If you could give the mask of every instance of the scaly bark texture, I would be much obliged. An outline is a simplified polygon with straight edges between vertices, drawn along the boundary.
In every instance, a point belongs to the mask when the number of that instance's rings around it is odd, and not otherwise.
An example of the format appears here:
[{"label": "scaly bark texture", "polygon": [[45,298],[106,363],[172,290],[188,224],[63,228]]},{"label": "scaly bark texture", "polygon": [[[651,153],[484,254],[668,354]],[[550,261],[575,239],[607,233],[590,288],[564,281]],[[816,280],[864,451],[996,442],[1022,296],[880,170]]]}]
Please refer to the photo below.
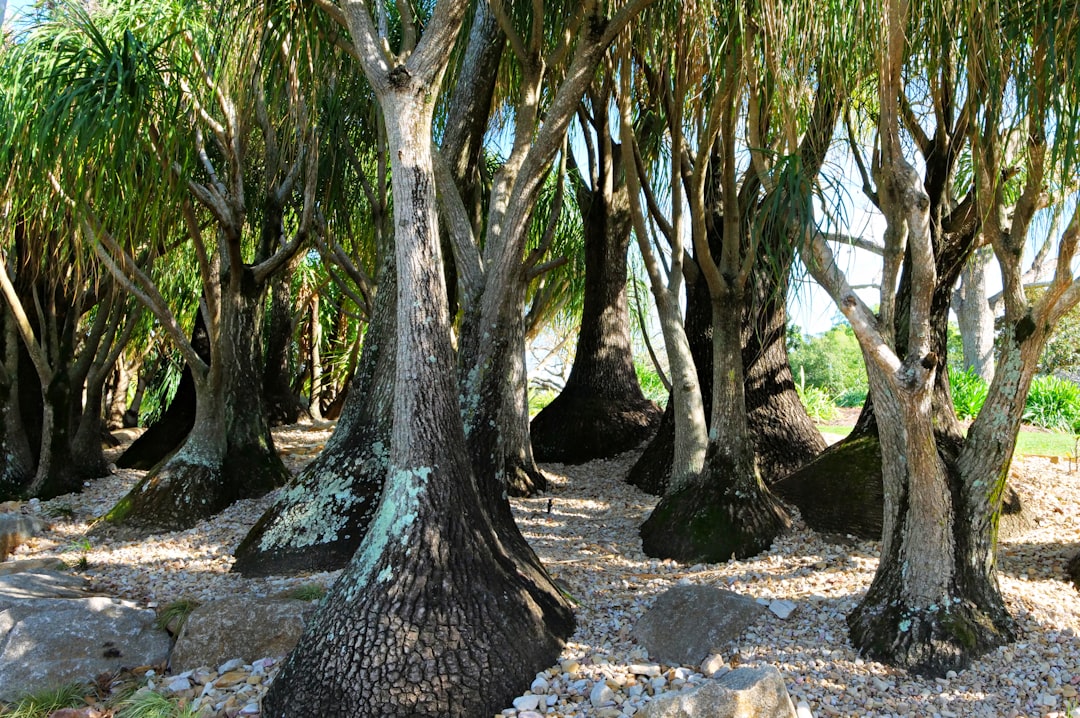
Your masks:
[{"label": "scaly bark texture", "polygon": [[363,2],[344,6],[350,31],[382,107],[392,166],[396,260],[398,271],[396,375],[389,473],[384,494],[364,542],[323,603],[264,699],[264,714],[278,718],[304,715],[377,716],[477,716],[494,713],[528,685],[536,671],[553,662],[574,624],[569,607],[548,576],[506,550],[501,527],[494,525],[483,505],[469,459],[459,401],[440,248],[431,148],[431,127],[438,86],[468,2],[451,0],[436,4],[422,40],[405,65],[388,66],[367,8]]},{"label": "scaly bark texture", "polygon": [[331,438],[315,460],[294,479],[238,546],[232,570],[250,576],[318,570],[336,570],[345,566],[363,540],[374,515],[389,468],[389,457],[394,379],[396,278],[391,261],[383,271],[375,297],[372,319],[365,336],[361,360],[351,383],[342,413]]},{"label": "scaly bark texture", "polygon": [[224,281],[219,301],[221,306],[220,339],[206,375],[195,376],[196,408],[193,428],[176,453],[145,477],[104,516],[108,522],[146,530],[188,528],[243,498],[258,497],[285,483],[289,475],[274,447],[262,399],[261,357],[257,335],[261,294],[245,266],[238,281]]}]

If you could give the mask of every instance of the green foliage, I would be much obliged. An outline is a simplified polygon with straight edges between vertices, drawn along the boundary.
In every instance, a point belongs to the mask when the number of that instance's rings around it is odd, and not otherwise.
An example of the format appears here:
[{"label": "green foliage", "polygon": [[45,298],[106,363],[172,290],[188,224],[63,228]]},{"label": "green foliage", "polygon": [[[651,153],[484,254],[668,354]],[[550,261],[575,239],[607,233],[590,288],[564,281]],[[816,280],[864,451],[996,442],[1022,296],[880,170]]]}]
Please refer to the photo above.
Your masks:
[{"label": "green foliage", "polygon": [[298,600],[309,601],[320,600],[327,594],[327,589],[321,584],[305,584],[297,587],[286,594],[288,598]]},{"label": "green foliage", "polygon": [[661,406],[665,406],[669,396],[669,392],[652,363],[648,361],[636,359],[634,363],[636,374],[643,393],[645,397]]},{"label": "green foliage", "polygon": [[789,360],[797,383],[803,386],[821,389],[831,397],[847,396],[849,402],[860,393],[864,397],[867,390],[867,381],[861,351],[851,328],[846,323],[835,326],[821,335],[803,338],[794,350],[789,350]]},{"label": "green foliage", "polygon": [[45,718],[55,711],[64,708],[74,708],[84,705],[83,697],[87,694],[89,689],[81,684],[73,683],[28,695],[18,701],[14,706],[0,707],[0,718]]},{"label": "green foliage", "polygon": [[811,420],[818,422],[834,421],[837,416],[836,405],[828,393],[819,387],[797,385],[798,394]]},{"label": "green foliage", "polygon": [[144,688],[117,703],[115,718],[196,718],[199,712],[189,705],[176,701]]},{"label": "green foliage", "polygon": [[174,624],[174,629],[179,630],[190,615],[201,603],[196,600],[188,598],[182,598],[168,604],[161,608],[155,621],[155,625],[163,630]]},{"label": "green foliage", "polygon": [[1049,429],[1072,433],[1080,433],[1080,386],[1072,382],[1052,376],[1038,376],[1033,382],[1028,395],[1023,418],[1026,422]]},{"label": "green foliage", "polygon": [[1063,372],[1074,372],[1080,369],[1080,306],[1064,315],[1058,322],[1041,355],[1039,365],[1040,372],[1047,374],[1059,374]]},{"label": "green foliage", "polygon": [[868,389],[865,387],[855,387],[840,393],[834,399],[835,406],[847,408],[860,407],[865,404],[868,394]]},{"label": "green foliage", "polygon": [[988,393],[988,384],[971,368],[963,371],[949,371],[950,389],[955,410],[958,418],[963,419],[974,418],[980,411]]},{"label": "green foliage", "polygon": [[557,397],[558,392],[550,389],[538,389],[530,387],[529,394],[529,413],[530,417],[534,417]]}]

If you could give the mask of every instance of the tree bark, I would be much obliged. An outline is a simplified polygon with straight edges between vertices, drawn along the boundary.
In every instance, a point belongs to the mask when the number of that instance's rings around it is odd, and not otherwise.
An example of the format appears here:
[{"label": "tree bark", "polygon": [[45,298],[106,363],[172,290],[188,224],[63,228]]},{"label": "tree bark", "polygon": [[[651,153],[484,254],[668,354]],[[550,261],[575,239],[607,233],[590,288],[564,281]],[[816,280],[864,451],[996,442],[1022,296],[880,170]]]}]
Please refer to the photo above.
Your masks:
[{"label": "tree bark", "polygon": [[[468,456],[459,402],[438,233],[430,134],[435,92],[443,68],[418,65],[390,70],[376,57],[374,28],[365,6],[349,7],[350,31],[368,58],[364,69],[379,94],[388,136],[393,178],[396,259],[398,268],[396,386],[389,473],[384,494],[366,539],[326,599],[266,696],[264,706],[269,716],[324,715],[377,716],[475,716],[495,713],[530,681],[537,670],[553,661],[573,624],[569,608],[546,574],[508,554],[480,499]],[[423,38],[448,52],[467,2],[439,3]]]},{"label": "tree bark", "polygon": [[293,300],[290,284],[295,260],[283,271],[275,275],[270,281],[270,299],[266,333],[266,368],[264,379],[268,418],[272,424],[292,424],[297,422],[303,413],[302,401],[292,390],[289,353],[295,324],[292,318]]},{"label": "tree bark", "polygon": [[[116,462],[118,468],[150,470],[179,448],[194,426],[196,414],[196,386],[191,367],[185,364],[176,390],[167,408],[121,455]],[[202,312],[197,310],[191,336],[191,344],[198,356],[205,362],[210,362],[211,356],[210,340]],[[140,377],[140,385],[145,387],[146,377]],[[136,399],[141,402],[141,396],[137,393]]]},{"label": "tree bark", "polygon": [[531,431],[533,447],[539,460],[574,464],[613,456],[638,446],[654,432],[662,416],[659,408],[643,396],[633,362],[627,296],[627,253],[632,223],[619,145],[601,137],[600,184],[591,191],[579,190],[579,202],[586,200],[583,219],[586,260],[583,308],[573,368],[561,393],[532,420]]},{"label": "tree bark", "polygon": [[994,372],[994,316],[989,304],[986,287],[986,272],[992,257],[992,249],[974,251],[964,268],[959,288],[954,295],[953,308],[956,312],[963,349],[963,367],[973,371],[988,383],[992,380]]},{"label": "tree bark", "polygon": [[186,529],[243,498],[258,497],[285,483],[289,475],[273,445],[262,396],[262,357],[257,339],[262,296],[247,267],[241,267],[238,279],[223,281],[219,299],[221,312],[218,347],[213,348],[209,371],[203,376],[192,376],[196,395],[194,425],[178,451],[136,485],[106,516],[107,521],[140,529]]},{"label": "tree bark", "polygon": [[394,401],[395,320],[397,284],[392,261],[386,261],[380,278],[358,368],[350,382],[347,398],[335,430],[321,453],[286,488],[238,546],[232,570],[250,576],[318,570],[336,570],[345,566],[365,537],[379,500],[389,467],[392,409]]},{"label": "tree bark", "polygon": [[741,333],[742,297],[737,290],[729,289],[712,300],[712,392],[709,449],[701,475],[682,483],[672,482],[660,502],[641,527],[642,548],[650,556],[669,558],[688,563],[715,562],[752,556],[768,548],[778,534],[790,527],[790,518],[784,508],[766,488],[757,469],[755,453],[747,417],[742,370]]},{"label": "tree bark", "polygon": [[24,425],[18,382],[21,344],[16,327],[8,309],[4,307],[2,311],[3,339],[3,368],[0,372],[0,501],[12,500],[21,497],[23,491],[33,478],[34,459]]}]

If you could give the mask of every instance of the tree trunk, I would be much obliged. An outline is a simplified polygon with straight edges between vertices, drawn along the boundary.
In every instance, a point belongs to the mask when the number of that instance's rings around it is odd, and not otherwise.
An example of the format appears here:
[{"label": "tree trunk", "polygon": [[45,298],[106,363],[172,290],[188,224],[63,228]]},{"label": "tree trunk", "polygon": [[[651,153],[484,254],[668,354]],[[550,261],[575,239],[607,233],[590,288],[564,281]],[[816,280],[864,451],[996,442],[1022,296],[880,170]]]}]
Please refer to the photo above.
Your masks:
[{"label": "tree trunk", "polygon": [[147,529],[186,529],[243,498],[259,497],[288,480],[288,473],[274,447],[265,413],[258,331],[262,294],[252,279],[250,269],[243,267],[239,278],[224,281],[220,297],[221,316],[217,350],[213,352],[208,375],[194,378],[196,394],[194,425],[180,449],[159,468],[151,472],[105,516],[109,522]]},{"label": "tree trunk", "polygon": [[[434,101],[430,78],[394,71],[380,94],[391,156],[398,272],[396,378],[390,470],[382,499],[366,539],[324,602],[264,699],[265,714],[278,718],[303,715],[394,716],[474,716],[494,714],[529,683],[537,671],[553,662],[574,624],[568,606],[547,575],[505,553],[502,540],[482,506],[466,450],[439,245],[430,134]],[[370,37],[370,19],[360,7],[367,24],[351,28],[354,36]],[[465,3],[446,10],[458,23]]]},{"label": "tree trunk", "polygon": [[294,263],[290,263],[287,269],[275,275],[270,281],[270,299],[266,333],[266,368],[264,380],[268,417],[272,424],[295,424],[303,413],[302,400],[291,390],[290,349],[294,327],[292,318],[293,300],[290,284]]},{"label": "tree trunk", "polygon": [[504,470],[509,494],[515,496],[532,496],[547,489],[547,479],[536,465],[531,441],[528,405],[528,382],[525,355],[526,351],[524,321],[523,316],[509,327],[507,359],[508,369],[499,421],[504,461]]},{"label": "tree trunk", "polygon": [[757,469],[754,447],[747,419],[742,368],[741,337],[741,312],[732,309],[744,306],[738,292],[728,289],[725,295],[712,300],[713,331],[712,404],[709,449],[701,475],[681,484],[674,482],[641,528],[642,548],[648,555],[691,563],[724,561],[733,557],[746,558],[767,549],[777,534],[790,527],[790,516],[765,486]]},{"label": "tree trunk", "polygon": [[322,410],[321,406],[323,390],[321,356],[320,346],[322,342],[322,330],[320,316],[320,304],[319,295],[316,291],[312,296],[310,307],[310,322],[309,329],[310,333],[309,352],[310,376],[310,399],[308,407],[308,411],[314,419],[322,419]]},{"label": "tree trunk", "polygon": [[124,416],[128,406],[128,400],[127,396],[131,378],[132,372],[122,355],[111,373],[107,388],[105,404],[107,408],[105,422],[105,427],[109,430],[116,430],[124,427]]},{"label": "tree trunk", "polygon": [[[185,364],[180,381],[169,405],[159,418],[140,435],[116,461],[117,468],[151,470],[183,444],[195,423],[197,409],[196,386],[191,367]],[[211,360],[210,340],[202,312],[197,310],[191,337],[191,344],[200,358],[207,363]],[[149,378],[140,376],[140,386],[144,387]],[[137,390],[136,399],[141,405],[141,395]],[[135,409],[136,417],[139,410]]]},{"label": "tree trunk", "polygon": [[9,310],[6,306],[2,309],[3,329],[3,366],[0,372],[0,502],[21,498],[24,490],[34,476],[34,459],[24,425],[18,383],[21,341]]},{"label": "tree trunk", "polygon": [[565,386],[558,396],[533,419],[531,429],[533,448],[539,460],[574,464],[613,456],[638,446],[655,431],[662,414],[657,406],[642,395],[633,362],[627,296],[627,253],[632,223],[619,145],[601,141],[601,147],[610,147],[610,155],[599,163],[605,172],[600,187],[578,193],[590,202],[583,218],[586,262],[583,307],[574,364]]},{"label": "tree trunk", "polygon": [[149,378],[154,372],[159,364],[154,360],[153,369],[148,368],[146,362],[142,362],[139,367],[137,373],[138,378],[135,392],[130,403],[124,412],[123,417],[123,427],[128,428],[138,427],[142,402],[149,382]]},{"label": "tree trunk", "polygon": [[986,272],[993,255],[992,249],[987,248],[973,252],[962,273],[960,286],[954,296],[953,307],[956,313],[963,347],[963,368],[972,370],[988,383],[992,380],[994,372],[994,317],[988,302],[986,286]]},{"label": "tree trunk", "polygon": [[318,457],[294,479],[238,546],[232,570],[248,576],[339,569],[346,565],[366,535],[388,473],[394,382],[396,278],[392,260],[386,262],[375,294],[372,317],[365,336],[360,363],[350,385],[343,410],[332,436]]},{"label": "tree trunk", "polygon": [[[757,276],[745,304],[741,341],[747,416],[762,479],[770,486],[816,457],[825,447],[825,442],[809,417],[797,394],[786,351],[786,286],[776,287],[769,277]],[[686,314],[686,332],[702,389],[706,416],[711,416],[712,396],[712,357],[713,335],[711,303],[705,281],[699,277],[691,286],[688,296]],[[663,495],[669,483],[674,434],[670,402],[655,435],[629,473],[627,481],[650,494]]]}]

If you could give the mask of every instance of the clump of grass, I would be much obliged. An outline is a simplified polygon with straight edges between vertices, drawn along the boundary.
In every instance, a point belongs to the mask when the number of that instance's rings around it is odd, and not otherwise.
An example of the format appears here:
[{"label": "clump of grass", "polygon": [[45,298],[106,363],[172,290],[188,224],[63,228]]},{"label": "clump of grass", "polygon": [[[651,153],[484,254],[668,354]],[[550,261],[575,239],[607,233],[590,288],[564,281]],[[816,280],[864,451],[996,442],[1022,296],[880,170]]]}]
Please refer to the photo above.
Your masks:
[{"label": "clump of grass", "polygon": [[118,701],[115,707],[115,718],[196,718],[199,712],[191,706],[182,701],[175,701],[145,688],[137,691],[128,697]]},{"label": "clump of grass", "polygon": [[88,553],[94,548],[89,538],[82,537],[73,541],[62,549],[65,552],[79,552],[80,556],[74,562],[70,562],[69,565],[72,569],[79,571],[85,571],[90,567],[90,563]]},{"label": "clump of grass", "polygon": [[13,706],[0,706],[0,718],[45,718],[55,711],[65,708],[74,708],[86,705],[83,699],[89,689],[84,684],[72,683],[51,689],[30,694],[22,698]]},{"label": "clump of grass", "polygon": [[327,591],[325,587],[319,584],[304,584],[290,591],[285,595],[289,598],[306,601],[320,600],[326,595]]},{"label": "clump of grass", "polygon": [[951,372],[949,376],[950,382],[950,389],[955,410],[958,418],[963,419],[974,418],[979,413],[988,394],[988,385],[971,367],[962,372]]},{"label": "clump of grass", "polygon": [[158,628],[171,631],[178,634],[191,613],[200,605],[199,601],[189,598],[182,598],[165,605],[159,611],[155,624]]},{"label": "clump of grass", "polygon": [[1039,376],[1034,379],[1028,394],[1023,419],[1029,423],[1048,429],[1073,433],[1080,433],[1080,386],[1072,382],[1052,376]]}]

